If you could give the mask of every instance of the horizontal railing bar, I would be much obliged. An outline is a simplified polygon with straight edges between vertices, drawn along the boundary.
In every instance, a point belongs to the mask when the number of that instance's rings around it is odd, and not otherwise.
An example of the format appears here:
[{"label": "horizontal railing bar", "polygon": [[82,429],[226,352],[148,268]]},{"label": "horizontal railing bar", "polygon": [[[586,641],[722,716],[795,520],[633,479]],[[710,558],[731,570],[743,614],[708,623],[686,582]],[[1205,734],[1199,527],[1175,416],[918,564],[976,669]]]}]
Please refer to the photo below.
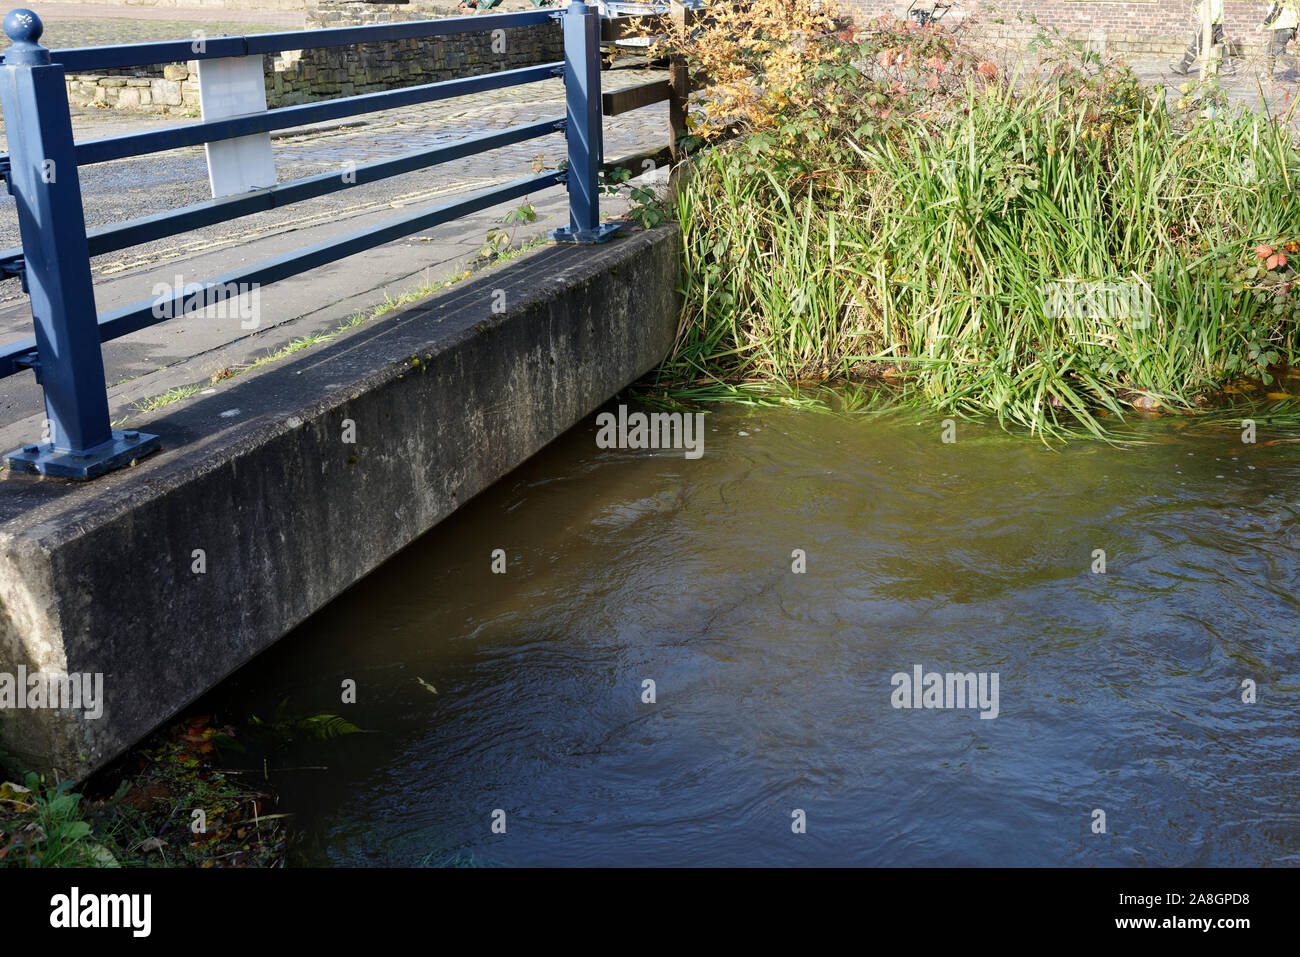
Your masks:
[{"label": "horizontal railing bar", "polygon": [[98,321],[101,342],[107,342],[164,320],[154,314],[161,308],[165,312],[170,305],[172,315],[179,315],[186,300],[202,292],[205,306],[237,295],[240,286],[269,284],[384,244],[561,182],[565,175],[563,171],[552,170],[486,190],[396,219],[377,227],[361,230],[232,272],[179,292],[170,300],[150,299],[104,314]]},{"label": "horizontal railing bar", "polygon": [[669,99],[673,94],[672,84],[668,79],[651,81],[624,89],[602,94],[602,111],[605,116],[615,116],[659,102]]},{"label": "horizontal railing bar", "polygon": [[[203,308],[239,295],[241,287],[246,291],[249,285],[272,283],[423,230],[563,182],[565,171],[551,170],[534,176],[514,181],[396,219],[379,226],[357,231],[184,288],[169,299],[159,297],[138,302],[101,315],[97,321],[101,344],[186,313],[184,304],[199,297]],[[33,337],[0,348],[0,379],[27,368],[22,361],[31,357],[37,346]]]},{"label": "horizontal railing bar", "polygon": [[88,141],[75,146],[78,165],[88,165],[298,126],[539,81],[553,77],[564,64],[557,62],[519,69],[285,107],[247,115],[193,123],[139,133]]},{"label": "horizontal railing bar", "polygon": [[[87,231],[90,256],[97,256],[204,227],[273,209],[447,162],[562,131],[565,117],[558,116],[546,120],[465,138],[450,145],[406,154],[395,158],[347,168],[348,180],[344,181],[342,171],[319,174],[244,194],[212,200]],[[22,247],[0,251],[0,264],[21,262]]]},{"label": "horizontal railing bar", "polygon": [[625,38],[638,36],[646,25],[641,22],[659,19],[666,19],[666,14],[648,14],[637,16],[628,16],[613,18],[602,18],[601,25],[601,42],[615,42]]},{"label": "horizontal railing bar", "polygon": [[[667,7],[659,12],[630,14],[614,17],[601,17],[601,42],[614,42],[627,38],[642,36],[645,29],[665,29],[672,18],[671,10]],[[685,12],[685,25],[689,26],[702,20],[704,11],[696,8],[687,8]],[[662,21],[662,26],[654,21]]]},{"label": "horizontal railing bar", "polygon": [[195,50],[197,40],[181,40],[99,47],[82,47],[51,51],[51,60],[71,72],[81,72],[260,54],[466,33],[473,33],[543,24],[553,19],[555,11],[540,10],[515,13],[492,14],[384,24],[269,33],[229,37],[203,37],[203,50]]},{"label": "horizontal railing bar", "polygon": [[[602,163],[601,170],[607,176],[611,175],[620,168],[628,170],[634,178],[661,167],[673,165],[672,147],[666,145],[657,149],[647,150]],[[649,169],[645,166],[647,159],[652,165]]]}]

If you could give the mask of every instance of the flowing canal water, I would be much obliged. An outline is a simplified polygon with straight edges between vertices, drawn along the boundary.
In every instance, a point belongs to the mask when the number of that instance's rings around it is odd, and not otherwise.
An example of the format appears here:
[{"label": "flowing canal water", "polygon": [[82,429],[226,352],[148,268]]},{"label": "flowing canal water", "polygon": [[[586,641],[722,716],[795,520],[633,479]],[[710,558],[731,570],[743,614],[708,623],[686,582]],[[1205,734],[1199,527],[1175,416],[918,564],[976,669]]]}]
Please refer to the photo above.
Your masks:
[{"label": "flowing canal water", "polygon": [[[937,420],[726,407],[705,417],[705,453],[598,449],[594,419],[573,430],[308,622],[213,693],[224,716],[266,715],[286,696],[295,712],[338,712],[370,732],[314,746],[312,767],[272,776],[305,839],[290,861],[301,864],[432,864],[1252,865],[1300,863],[1300,602],[1300,444],[1244,444],[1236,427],[1189,429],[1185,418],[1146,423],[1137,448],[1081,440],[1052,451],[1032,439],[961,421],[947,443]],[[896,707],[919,665],[922,674],[974,673],[992,707]],[[958,705],[945,680],[928,704]],[[357,704],[339,704],[344,680],[357,681]],[[281,751],[270,766],[302,764],[302,755]],[[506,574],[492,572],[496,548],[506,551]],[[492,831],[496,810],[504,811],[505,834]]]}]

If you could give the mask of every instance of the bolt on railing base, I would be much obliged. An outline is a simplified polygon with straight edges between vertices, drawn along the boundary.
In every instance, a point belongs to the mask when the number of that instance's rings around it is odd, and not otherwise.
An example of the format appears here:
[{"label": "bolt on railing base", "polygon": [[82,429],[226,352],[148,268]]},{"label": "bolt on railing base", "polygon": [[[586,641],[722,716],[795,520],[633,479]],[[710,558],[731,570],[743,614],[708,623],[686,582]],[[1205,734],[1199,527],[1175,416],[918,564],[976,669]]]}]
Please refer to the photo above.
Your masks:
[{"label": "bolt on railing base", "polygon": [[593,230],[577,229],[571,226],[562,227],[549,231],[548,238],[554,243],[594,244],[607,241],[623,227],[623,223],[602,223]]},{"label": "bolt on railing base", "polygon": [[113,439],[83,454],[55,450],[50,443],[26,445],[3,455],[4,464],[12,470],[38,473],[46,476],[82,480],[89,480],[126,465],[159,449],[162,444],[158,436],[141,432],[112,430]]}]

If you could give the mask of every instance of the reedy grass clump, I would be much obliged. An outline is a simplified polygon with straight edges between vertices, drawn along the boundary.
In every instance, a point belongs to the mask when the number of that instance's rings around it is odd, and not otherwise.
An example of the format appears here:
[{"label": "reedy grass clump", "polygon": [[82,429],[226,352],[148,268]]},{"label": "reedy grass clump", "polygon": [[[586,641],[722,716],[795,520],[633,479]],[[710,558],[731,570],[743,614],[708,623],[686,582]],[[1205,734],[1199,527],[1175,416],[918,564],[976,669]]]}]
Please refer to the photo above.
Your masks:
[{"label": "reedy grass clump", "polygon": [[[944,413],[985,414],[1045,436],[1106,431],[1097,417],[1139,406],[1194,412],[1215,390],[1244,375],[1268,379],[1272,368],[1295,361],[1300,298],[1284,245],[1300,239],[1300,219],[1293,197],[1300,169],[1289,122],[1200,103],[1183,110],[1148,96],[1126,69],[1060,69],[1043,78],[999,80],[991,64],[930,44],[926,60],[908,55],[911,30],[883,31],[851,49],[821,81],[835,90],[825,110],[806,108],[741,142],[697,156],[677,207],[684,240],[685,316],[675,352],[660,370],[659,381],[700,393],[702,383],[774,382],[786,384],[884,373]],[[1096,308],[1062,309],[1060,291],[1089,287],[1127,290],[1140,308],[1129,314],[1097,314]]]}]

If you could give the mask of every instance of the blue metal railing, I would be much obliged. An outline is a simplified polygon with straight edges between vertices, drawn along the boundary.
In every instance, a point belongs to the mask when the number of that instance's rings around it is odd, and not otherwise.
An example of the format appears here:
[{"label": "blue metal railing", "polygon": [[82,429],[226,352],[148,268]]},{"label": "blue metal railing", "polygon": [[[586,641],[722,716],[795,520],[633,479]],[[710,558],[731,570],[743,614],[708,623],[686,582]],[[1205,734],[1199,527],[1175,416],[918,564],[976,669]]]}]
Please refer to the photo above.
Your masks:
[{"label": "blue metal railing", "polygon": [[[235,295],[252,286],[274,282],[555,184],[568,186],[570,223],[550,234],[557,241],[592,243],[608,238],[615,226],[599,222],[597,181],[602,155],[598,9],[576,0],[562,13],[545,10],[368,26],[51,51],[38,45],[43,28],[35,12],[12,10],[2,24],[11,42],[0,67],[0,94],[10,154],[0,158],[0,172],[16,201],[22,248],[0,251],[0,275],[19,275],[30,298],[35,336],[0,347],[0,379],[31,368],[44,391],[47,435],[2,456],[9,468],[77,479],[95,478],[161,447],[158,435],[111,430],[101,344]],[[538,25],[559,19],[563,35],[565,61],[180,125],[147,132],[74,143],[64,74],[201,59],[216,59]],[[83,166],[533,82],[563,75],[567,115],[460,139],[455,143],[349,168],[348,175],[321,174],[86,231],[78,171]],[[89,258],[558,132],[567,136],[567,169],[546,170],[172,291],[170,300],[155,297],[101,314],[96,311]]]}]

